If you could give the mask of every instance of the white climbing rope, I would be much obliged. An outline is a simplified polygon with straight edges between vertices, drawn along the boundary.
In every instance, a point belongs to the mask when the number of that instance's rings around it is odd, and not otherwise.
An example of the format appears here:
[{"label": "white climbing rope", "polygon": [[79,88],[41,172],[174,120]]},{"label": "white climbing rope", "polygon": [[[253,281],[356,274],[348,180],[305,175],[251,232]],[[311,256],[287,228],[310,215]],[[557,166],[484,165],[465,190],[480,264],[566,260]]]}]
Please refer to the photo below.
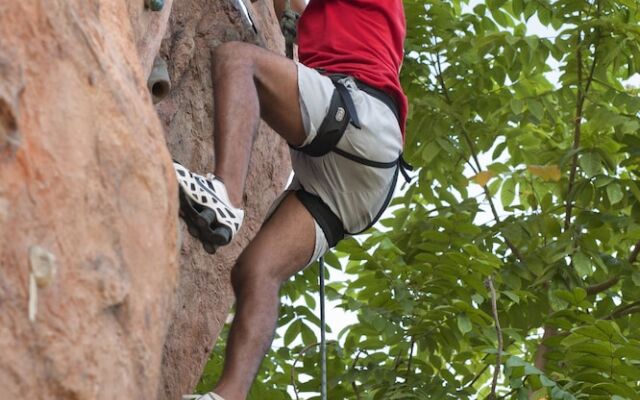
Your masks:
[{"label": "white climbing rope", "polygon": [[321,327],[320,325],[321,333],[321,400],[327,400],[327,385],[326,346],[326,335],[325,302],[325,290],[324,267],[324,257],[319,257],[319,293],[320,301]]},{"label": "white climbing rope", "polygon": [[[327,373],[326,356],[327,352],[326,347],[326,329],[325,306],[325,290],[324,267],[324,257],[319,257],[319,286],[320,308],[320,317],[321,323],[320,328],[321,339],[320,343],[321,367],[321,400],[327,400]],[[294,59],[293,48],[297,34],[297,22],[300,16],[298,13],[294,12],[291,6],[291,0],[285,0],[283,16],[280,22],[282,32],[285,38],[286,54],[289,59]]]}]

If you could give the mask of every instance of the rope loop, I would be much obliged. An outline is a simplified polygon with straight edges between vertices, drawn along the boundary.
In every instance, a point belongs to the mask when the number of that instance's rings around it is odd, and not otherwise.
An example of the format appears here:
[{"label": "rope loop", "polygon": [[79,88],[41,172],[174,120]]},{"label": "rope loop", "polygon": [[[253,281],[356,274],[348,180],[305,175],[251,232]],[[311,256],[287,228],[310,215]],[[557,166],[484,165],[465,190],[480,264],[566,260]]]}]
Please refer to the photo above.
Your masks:
[{"label": "rope loop", "polygon": [[290,0],[286,0],[285,3],[285,7],[281,21],[280,19],[280,24],[281,30],[285,39],[287,57],[293,60],[293,46],[296,40],[297,36],[297,23],[300,17],[300,14],[292,10]]}]

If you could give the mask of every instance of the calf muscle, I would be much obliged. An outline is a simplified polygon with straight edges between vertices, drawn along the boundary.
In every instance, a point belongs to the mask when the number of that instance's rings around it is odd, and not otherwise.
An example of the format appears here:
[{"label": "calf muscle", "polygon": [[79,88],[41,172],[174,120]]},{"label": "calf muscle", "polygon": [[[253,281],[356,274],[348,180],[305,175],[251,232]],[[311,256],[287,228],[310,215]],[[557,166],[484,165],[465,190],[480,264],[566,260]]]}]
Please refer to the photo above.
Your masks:
[{"label": "calf muscle", "polygon": [[279,302],[278,292],[282,283],[307,265],[315,246],[315,222],[310,214],[293,193],[289,193],[272,216],[264,225],[239,258],[232,272],[232,282],[236,296],[236,313],[229,336],[223,373],[215,391],[227,400],[241,399],[245,398],[261,362],[271,344],[278,316]]}]

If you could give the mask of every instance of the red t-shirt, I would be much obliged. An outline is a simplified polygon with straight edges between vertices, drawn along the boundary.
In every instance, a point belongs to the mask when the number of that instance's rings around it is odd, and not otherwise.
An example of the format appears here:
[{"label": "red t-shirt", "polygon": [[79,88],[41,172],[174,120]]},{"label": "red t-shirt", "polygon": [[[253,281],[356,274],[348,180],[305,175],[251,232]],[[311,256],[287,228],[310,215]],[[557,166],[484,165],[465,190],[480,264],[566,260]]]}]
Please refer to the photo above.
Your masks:
[{"label": "red t-shirt", "polygon": [[366,84],[384,91],[394,98],[399,108],[401,128],[404,135],[408,103],[399,81],[399,73],[403,58],[403,49],[406,32],[406,24],[402,0],[310,0],[298,24],[299,61],[310,68],[321,69],[329,73],[343,73],[353,76]]}]

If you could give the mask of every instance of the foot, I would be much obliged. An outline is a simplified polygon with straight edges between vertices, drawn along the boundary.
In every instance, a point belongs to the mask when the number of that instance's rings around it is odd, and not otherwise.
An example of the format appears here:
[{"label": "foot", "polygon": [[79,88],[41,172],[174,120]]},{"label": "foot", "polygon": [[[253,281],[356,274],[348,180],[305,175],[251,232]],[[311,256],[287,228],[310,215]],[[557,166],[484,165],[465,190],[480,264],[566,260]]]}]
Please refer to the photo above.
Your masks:
[{"label": "foot", "polygon": [[242,223],[244,215],[243,210],[233,207],[230,201],[224,184],[212,174],[208,174],[206,177],[193,173],[174,160],[174,166],[180,189],[180,216],[185,220],[190,234],[201,241],[205,250],[212,255],[218,247],[228,244],[234,238]]}]

